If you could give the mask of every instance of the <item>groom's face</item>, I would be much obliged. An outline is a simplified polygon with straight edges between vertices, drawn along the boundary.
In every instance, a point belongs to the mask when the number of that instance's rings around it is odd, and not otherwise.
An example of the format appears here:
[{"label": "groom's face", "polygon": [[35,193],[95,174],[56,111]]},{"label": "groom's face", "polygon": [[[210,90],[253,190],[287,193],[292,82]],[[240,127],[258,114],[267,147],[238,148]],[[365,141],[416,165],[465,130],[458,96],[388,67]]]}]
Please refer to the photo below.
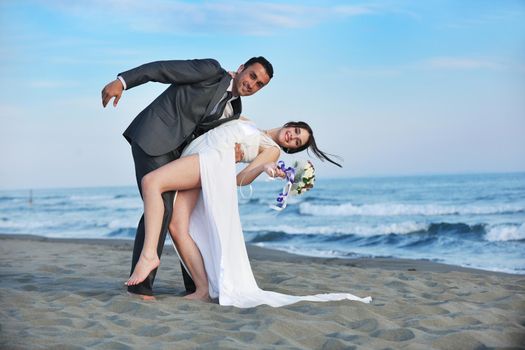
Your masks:
[{"label": "groom's face", "polygon": [[248,96],[252,95],[267,85],[270,79],[265,69],[260,63],[254,63],[246,67],[243,65],[240,66],[234,79],[232,91],[234,95],[239,96]]}]

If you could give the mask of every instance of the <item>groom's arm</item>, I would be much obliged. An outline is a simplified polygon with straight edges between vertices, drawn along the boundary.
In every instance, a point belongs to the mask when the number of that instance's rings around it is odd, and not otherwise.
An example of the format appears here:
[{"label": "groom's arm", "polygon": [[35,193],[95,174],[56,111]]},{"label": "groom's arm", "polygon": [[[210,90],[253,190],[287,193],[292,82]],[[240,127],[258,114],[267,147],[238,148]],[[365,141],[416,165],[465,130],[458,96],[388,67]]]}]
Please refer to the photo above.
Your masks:
[{"label": "groom's arm", "polygon": [[190,84],[206,80],[219,74],[223,74],[224,71],[216,60],[212,59],[196,59],[192,60],[179,60],[151,62],[130,70],[120,73],[116,79],[105,86],[102,91],[102,103],[104,108],[113,97],[114,99],[113,105],[116,107],[123,91],[150,81],[173,84]]},{"label": "groom's arm", "polygon": [[224,72],[219,63],[213,59],[194,59],[192,60],[181,60],[161,61],[151,62],[121,73],[117,76],[122,79],[125,90],[149,82],[157,82],[169,84],[191,84],[206,80]]}]

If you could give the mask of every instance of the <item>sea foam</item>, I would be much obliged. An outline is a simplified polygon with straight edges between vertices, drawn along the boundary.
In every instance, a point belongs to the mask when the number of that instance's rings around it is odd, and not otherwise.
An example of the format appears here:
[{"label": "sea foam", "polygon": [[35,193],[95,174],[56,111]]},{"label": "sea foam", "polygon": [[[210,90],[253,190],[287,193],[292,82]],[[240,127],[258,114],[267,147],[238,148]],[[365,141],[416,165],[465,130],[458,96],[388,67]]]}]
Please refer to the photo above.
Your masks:
[{"label": "sea foam", "polygon": [[525,207],[514,205],[484,206],[467,205],[461,206],[433,205],[435,204],[418,205],[394,203],[383,203],[373,204],[355,205],[351,203],[347,203],[336,205],[320,205],[308,203],[301,203],[299,210],[300,214],[318,216],[392,216],[415,215],[426,216],[449,215],[485,215],[507,213],[517,213],[525,211]]},{"label": "sea foam", "polygon": [[418,223],[411,221],[389,224],[367,225],[357,225],[319,226],[297,226],[287,225],[265,226],[254,225],[245,227],[245,231],[256,232],[280,232],[292,235],[296,234],[317,235],[343,235],[352,234],[360,236],[371,236],[391,234],[408,234],[414,232],[423,231],[429,228],[429,224]]},{"label": "sea foam", "polygon": [[484,238],[489,241],[512,241],[525,240],[525,223],[520,225],[502,225],[494,226],[490,228]]}]

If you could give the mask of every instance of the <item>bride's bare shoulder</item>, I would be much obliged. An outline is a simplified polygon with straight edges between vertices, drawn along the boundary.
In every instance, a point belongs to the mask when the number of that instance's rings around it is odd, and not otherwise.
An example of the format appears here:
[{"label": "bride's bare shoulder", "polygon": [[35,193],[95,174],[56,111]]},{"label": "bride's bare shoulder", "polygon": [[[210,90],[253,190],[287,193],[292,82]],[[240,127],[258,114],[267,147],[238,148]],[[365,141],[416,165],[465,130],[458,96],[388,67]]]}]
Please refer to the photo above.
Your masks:
[{"label": "bride's bare shoulder", "polygon": [[239,119],[245,121],[250,121],[252,120],[244,116],[240,116]]}]

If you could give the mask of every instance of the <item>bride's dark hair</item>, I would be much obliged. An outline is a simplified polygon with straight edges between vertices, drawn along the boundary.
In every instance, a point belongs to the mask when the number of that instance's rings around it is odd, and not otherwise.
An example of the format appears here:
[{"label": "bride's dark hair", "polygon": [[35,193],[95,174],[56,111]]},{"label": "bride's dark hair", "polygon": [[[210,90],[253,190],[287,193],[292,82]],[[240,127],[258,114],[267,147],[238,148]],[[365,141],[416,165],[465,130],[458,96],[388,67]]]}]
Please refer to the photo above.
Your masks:
[{"label": "bride's dark hair", "polygon": [[329,156],[337,158],[337,159],[341,159],[341,157],[321,151],[317,146],[315,140],[312,129],[307,123],[302,121],[292,122],[285,123],[283,127],[298,127],[304,129],[308,131],[310,135],[308,141],[299,147],[294,149],[282,148],[285,153],[291,154],[295,153],[300,152],[308,148],[312,150],[312,151],[316,157],[323,161],[326,160],[332,163],[337,166],[342,167],[340,164],[330,158]]}]

